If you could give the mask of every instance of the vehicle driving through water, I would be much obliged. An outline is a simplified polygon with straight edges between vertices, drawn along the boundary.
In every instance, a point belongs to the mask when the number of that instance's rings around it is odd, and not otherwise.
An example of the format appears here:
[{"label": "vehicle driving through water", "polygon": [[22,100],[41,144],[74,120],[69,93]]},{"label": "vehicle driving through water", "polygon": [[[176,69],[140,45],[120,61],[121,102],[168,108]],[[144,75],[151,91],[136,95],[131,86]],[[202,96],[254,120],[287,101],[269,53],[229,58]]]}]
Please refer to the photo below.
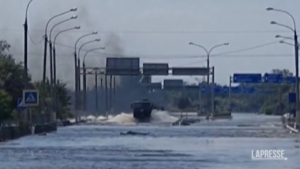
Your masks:
[{"label": "vehicle driving through water", "polygon": [[152,110],[157,109],[157,110],[161,110],[163,111],[164,109],[165,108],[161,107],[160,108],[153,103],[147,99],[143,99],[143,100],[136,101],[130,105],[133,111],[133,117],[137,120],[141,122],[149,122],[151,117]]}]

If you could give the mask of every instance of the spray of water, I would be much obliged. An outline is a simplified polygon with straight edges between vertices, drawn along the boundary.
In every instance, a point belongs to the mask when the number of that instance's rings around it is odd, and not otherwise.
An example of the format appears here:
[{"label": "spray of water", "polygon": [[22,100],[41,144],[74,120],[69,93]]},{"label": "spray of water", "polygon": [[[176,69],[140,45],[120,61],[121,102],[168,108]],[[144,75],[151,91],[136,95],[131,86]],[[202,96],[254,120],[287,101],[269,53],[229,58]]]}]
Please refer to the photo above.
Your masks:
[{"label": "spray of water", "polygon": [[[134,125],[138,123],[133,117],[132,113],[125,113],[123,112],[119,114],[118,115],[105,117],[106,116],[94,116],[90,115],[85,118],[93,123],[112,123],[122,125]],[[174,122],[179,119],[175,117],[170,115],[168,112],[164,111],[154,111],[153,110],[152,115],[150,122],[153,123],[170,123]]]}]

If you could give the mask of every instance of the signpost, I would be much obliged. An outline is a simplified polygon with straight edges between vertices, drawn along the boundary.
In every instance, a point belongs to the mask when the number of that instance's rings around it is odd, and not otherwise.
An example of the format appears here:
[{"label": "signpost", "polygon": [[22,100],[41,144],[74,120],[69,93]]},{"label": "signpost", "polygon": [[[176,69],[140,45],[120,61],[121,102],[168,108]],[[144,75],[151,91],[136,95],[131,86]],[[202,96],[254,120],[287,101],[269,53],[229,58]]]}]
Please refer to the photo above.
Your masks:
[{"label": "signpost", "polygon": [[291,103],[296,103],[296,93],[289,93],[288,98],[288,102]]},{"label": "signpost", "polygon": [[240,87],[231,87],[230,90],[231,93],[234,94],[241,94],[242,92],[242,88]]},{"label": "signpost", "polygon": [[17,101],[17,108],[22,111],[26,109],[27,108],[23,105],[22,98],[18,98]]},{"label": "signpost", "polygon": [[296,82],[296,77],[290,76],[289,76],[285,78],[285,82],[288,84],[295,84]]},{"label": "signpost", "polygon": [[281,74],[273,74],[265,73],[264,76],[264,82],[267,83],[271,83],[275,84],[273,83],[278,84],[283,83],[283,75]]},{"label": "signpost", "polygon": [[205,67],[201,68],[193,67],[195,68],[191,67],[176,67],[172,68],[172,75],[183,75],[181,76],[190,75],[188,76],[197,75],[208,75],[210,71],[210,69]]},{"label": "signpost", "polygon": [[37,90],[23,90],[23,94],[22,99],[23,106],[30,107],[38,106],[39,104],[39,91]]},{"label": "signpost", "polygon": [[107,58],[106,61],[106,75],[125,76],[135,76],[140,75],[140,58]]},{"label": "signpost", "polygon": [[159,82],[155,83],[149,83],[147,84],[147,88],[157,90],[161,90],[162,88],[162,84]]},{"label": "signpost", "polygon": [[169,73],[169,68],[168,63],[144,63],[143,66],[143,75],[168,75]]},{"label": "signpost", "polygon": [[237,73],[233,75],[233,82],[236,83],[260,83],[262,82],[262,78],[261,74],[259,74],[255,73],[251,74],[250,73],[246,74]]},{"label": "signpost", "polygon": [[168,90],[179,89],[183,89],[184,85],[184,83],[182,79],[165,79],[163,83],[164,87],[164,89]]}]

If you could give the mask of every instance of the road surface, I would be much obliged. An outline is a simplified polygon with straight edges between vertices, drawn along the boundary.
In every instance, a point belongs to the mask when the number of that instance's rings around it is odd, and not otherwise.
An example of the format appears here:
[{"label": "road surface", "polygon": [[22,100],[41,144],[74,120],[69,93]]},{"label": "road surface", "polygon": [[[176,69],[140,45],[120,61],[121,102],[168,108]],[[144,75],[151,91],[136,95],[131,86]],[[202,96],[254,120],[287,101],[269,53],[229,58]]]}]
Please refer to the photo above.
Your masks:
[{"label": "road surface", "polygon": [[[217,121],[200,123],[194,126],[182,126],[170,127],[170,125],[165,123],[152,125],[142,125],[144,124],[126,126],[118,125],[88,125],[60,128],[57,133],[53,133],[46,136],[29,136],[16,140],[0,144],[0,161],[1,169],[164,169],[168,168],[177,169],[201,169],[205,168],[214,169],[268,169],[266,168],[279,169],[285,168],[292,169],[299,169],[300,143],[296,142],[298,136],[289,134],[281,126],[279,117],[269,117],[246,114],[234,115],[233,121]],[[255,161],[251,160],[251,150],[258,150],[260,149],[281,149],[285,150],[285,156],[289,159],[286,161]],[[144,137],[132,136],[120,136],[120,132],[129,131],[127,130],[149,132],[154,135]]]}]

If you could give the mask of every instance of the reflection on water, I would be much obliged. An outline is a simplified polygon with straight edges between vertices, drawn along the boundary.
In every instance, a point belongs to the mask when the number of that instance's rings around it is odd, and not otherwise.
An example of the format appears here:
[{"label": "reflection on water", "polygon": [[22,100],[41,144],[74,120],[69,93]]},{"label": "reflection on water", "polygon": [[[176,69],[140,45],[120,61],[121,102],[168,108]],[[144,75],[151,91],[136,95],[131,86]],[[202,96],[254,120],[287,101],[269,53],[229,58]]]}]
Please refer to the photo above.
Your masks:
[{"label": "reflection on water", "polygon": [[[181,169],[196,169],[200,168],[221,169],[242,169],[265,168],[280,169],[284,168],[295,169],[299,169],[299,162],[296,162],[300,156],[299,143],[296,142],[298,136],[289,134],[281,128],[279,117],[268,117],[252,115],[236,115],[232,121],[226,121],[204,122],[194,126],[180,127],[171,127],[166,123],[158,125],[148,125],[142,124],[135,126],[107,125],[99,125],[77,126],[62,128],[56,133],[53,133],[46,136],[30,136],[9,142],[0,144],[0,169],[6,169],[98,169],[164,169],[168,168]],[[286,161],[251,161],[251,150],[258,150],[260,149],[281,149],[285,150],[285,156],[289,159]],[[120,136],[119,132],[128,131],[150,132],[151,136]]]}]

